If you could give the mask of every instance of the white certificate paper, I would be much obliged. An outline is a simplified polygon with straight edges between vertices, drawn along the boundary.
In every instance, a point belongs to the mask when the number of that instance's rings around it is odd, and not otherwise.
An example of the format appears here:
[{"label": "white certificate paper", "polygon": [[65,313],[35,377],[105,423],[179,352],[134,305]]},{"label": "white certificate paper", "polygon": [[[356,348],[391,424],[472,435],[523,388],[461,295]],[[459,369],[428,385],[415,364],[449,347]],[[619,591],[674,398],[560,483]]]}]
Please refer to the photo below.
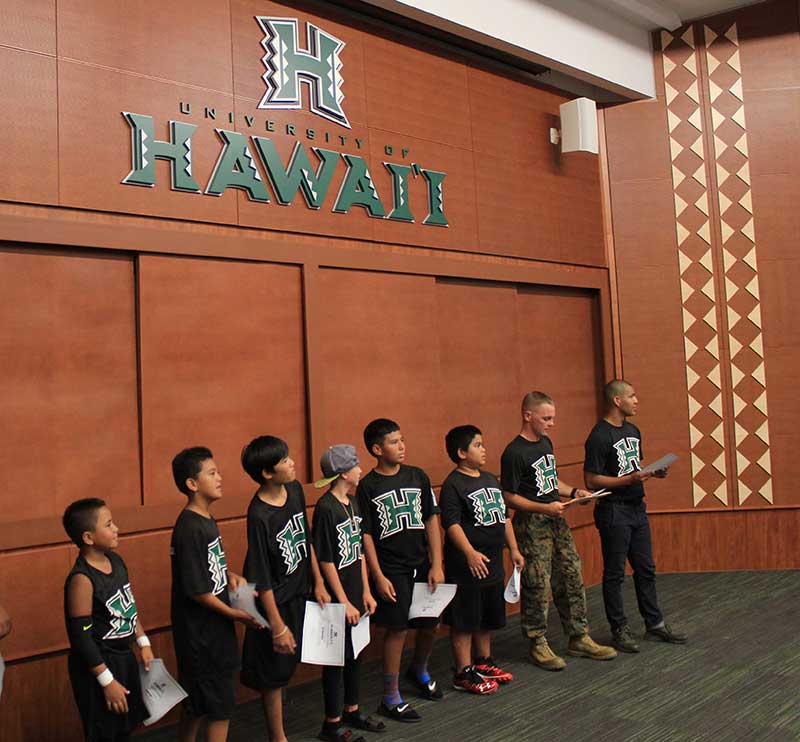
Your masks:
[{"label": "white certificate paper", "polygon": [[357,658],[361,652],[370,642],[370,618],[369,614],[365,614],[359,621],[357,625],[352,627],[351,634],[351,640],[354,658]]},{"label": "white certificate paper", "polygon": [[457,587],[455,584],[442,583],[438,585],[435,592],[431,592],[427,583],[414,583],[411,605],[409,611],[409,619],[421,617],[430,618],[439,617],[447,605],[451,602],[455,595]]},{"label": "white certificate paper", "polygon": [[187,693],[172,677],[167,670],[162,660],[157,658],[152,661],[149,671],[145,671],[143,665],[139,665],[139,672],[144,704],[150,716],[143,723],[147,726],[154,724],[170,711],[173,707],[187,697]]},{"label": "white certificate paper", "polygon": [[258,612],[255,601],[255,583],[246,583],[239,586],[237,590],[229,590],[229,596],[232,607],[246,612],[257,620],[260,625],[268,628],[269,624],[262,615]]},{"label": "white certificate paper", "polygon": [[3,684],[3,680],[5,669],[5,664],[3,659],[1,655],[0,658],[0,696],[2,693]]},{"label": "white certificate paper", "polygon": [[520,588],[521,576],[519,568],[515,566],[513,572],[506,585],[504,593],[505,602],[512,604],[519,602],[520,598]]},{"label": "white certificate paper", "polygon": [[316,602],[308,601],[306,603],[302,642],[301,661],[304,663],[333,666],[344,666],[345,650],[345,605],[340,603],[327,603],[323,609]]},{"label": "white certificate paper", "polygon": [[679,457],[671,453],[669,453],[644,467],[641,471],[646,473],[658,471],[662,469],[665,469],[672,465]]}]

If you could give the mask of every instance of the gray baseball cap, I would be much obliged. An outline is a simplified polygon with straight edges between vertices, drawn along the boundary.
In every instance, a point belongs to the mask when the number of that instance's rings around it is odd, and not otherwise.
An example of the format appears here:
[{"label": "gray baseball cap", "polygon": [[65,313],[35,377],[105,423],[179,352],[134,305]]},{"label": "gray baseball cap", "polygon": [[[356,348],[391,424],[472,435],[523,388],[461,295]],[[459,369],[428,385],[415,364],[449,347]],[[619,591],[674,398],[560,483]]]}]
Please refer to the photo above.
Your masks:
[{"label": "gray baseball cap", "polygon": [[349,444],[338,444],[328,448],[322,456],[320,462],[323,478],[315,482],[314,486],[318,488],[322,488],[334,480],[341,474],[348,471],[358,465],[359,463],[355,447]]}]

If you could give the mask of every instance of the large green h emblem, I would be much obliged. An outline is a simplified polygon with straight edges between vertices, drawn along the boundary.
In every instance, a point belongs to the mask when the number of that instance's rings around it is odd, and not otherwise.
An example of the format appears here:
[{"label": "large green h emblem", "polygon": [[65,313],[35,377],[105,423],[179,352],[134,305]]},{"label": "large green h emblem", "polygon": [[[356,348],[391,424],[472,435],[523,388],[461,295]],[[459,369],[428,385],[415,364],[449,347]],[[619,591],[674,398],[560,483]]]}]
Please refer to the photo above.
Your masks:
[{"label": "large green h emblem", "polygon": [[340,560],[338,566],[338,570],[350,565],[361,559],[362,555],[362,540],[360,524],[362,518],[356,515],[353,519],[349,518],[341,523],[337,524],[338,541]]},{"label": "large green h emblem", "polygon": [[374,499],[381,527],[381,540],[405,529],[423,529],[424,525],[422,517],[421,490],[417,488],[400,488],[399,492],[392,490]]},{"label": "large green h emblem", "polygon": [[276,536],[287,570],[287,574],[293,573],[307,555],[305,523],[304,513],[297,513]]},{"label": "large green h emblem", "polygon": [[110,615],[111,629],[104,635],[103,639],[119,639],[134,635],[137,624],[137,611],[130,583],[129,582],[113,594],[106,602],[106,607]]},{"label": "large green h emblem", "polygon": [[255,16],[265,35],[262,44],[266,54],[261,58],[267,70],[262,77],[268,88],[258,107],[262,109],[276,108],[289,109],[298,109],[302,106],[300,87],[301,78],[310,84],[311,92],[310,111],[348,128],[350,124],[341,106],[344,95],[341,91],[342,81],[340,55],[346,44],[313,24],[307,23],[307,50],[299,49],[298,19]]},{"label": "large green h emblem", "polygon": [[626,475],[639,469],[640,459],[639,439],[634,437],[628,437],[620,440],[614,444],[618,459],[619,476]]},{"label": "large green h emblem", "polygon": [[213,583],[212,594],[217,595],[223,591],[227,585],[227,566],[225,554],[221,542],[221,537],[218,537],[208,545],[208,561],[209,573]]},{"label": "large green h emblem", "polygon": [[506,522],[506,513],[505,504],[503,500],[501,490],[489,487],[491,488],[482,488],[468,495],[473,504],[476,526],[490,526],[494,524],[502,524]]},{"label": "large green h emblem", "polygon": [[558,489],[558,483],[555,456],[551,454],[546,454],[532,464],[535,474],[537,487],[539,491],[540,497]]}]

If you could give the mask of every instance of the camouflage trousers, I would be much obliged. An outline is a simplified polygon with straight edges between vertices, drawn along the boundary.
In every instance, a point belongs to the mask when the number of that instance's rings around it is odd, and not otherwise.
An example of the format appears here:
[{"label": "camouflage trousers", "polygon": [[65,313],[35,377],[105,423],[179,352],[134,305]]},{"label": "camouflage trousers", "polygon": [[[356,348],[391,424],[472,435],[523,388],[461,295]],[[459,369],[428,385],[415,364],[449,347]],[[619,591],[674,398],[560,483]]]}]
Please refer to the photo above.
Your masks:
[{"label": "camouflage trousers", "polygon": [[558,612],[566,636],[580,636],[588,631],[585,591],[582,576],[580,558],[577,553],[569,526],[564,518],[552,518],[542,514],[519,511],[514,515],[513,526],[519,549],[526,561],[521,576],[521,627],[524,636],[532,639],[546,635],[550,592]]}]

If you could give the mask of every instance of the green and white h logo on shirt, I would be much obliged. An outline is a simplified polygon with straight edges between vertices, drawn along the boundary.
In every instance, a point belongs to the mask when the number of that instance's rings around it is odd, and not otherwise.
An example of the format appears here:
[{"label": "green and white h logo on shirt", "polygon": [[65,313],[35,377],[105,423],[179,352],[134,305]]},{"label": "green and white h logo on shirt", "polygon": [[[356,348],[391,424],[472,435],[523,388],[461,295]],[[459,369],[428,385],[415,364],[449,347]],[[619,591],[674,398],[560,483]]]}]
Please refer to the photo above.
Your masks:
[{"label": "green and white h logo on shirt", "polygon": [[380,540],[406,529],[424,529],[422,514],[421,492],[420,488],[400,488],[399,493],[394,489],[373,499],[378,511],[378,516],[381,527]]},{"label": "green and white h logo on shirt", "polygon": [[619,476],[623,476],[638,470],[640,467],[640,458],[639,439],[634,437],[629,437],[620,440],[613,445],[617,453],[618,461]]},{"label": "green and white h logo on shirt", "polygon": [[221,537],[218,537],[208,545],[208,561],[209,573],[213,583],[212,594],[217,595],[221,593],[227,585],[227,565],[224,551],[222,547]]},{"label": "green and white h logo on shirt", "polygon": [[287,570],[287,575],[293,573],[307,554],[305,523],[304,513],[297,513],[288,521],[286,525],[277,535],[277,539]]},{"label": "green and white h logo on shirt", "polygon": [[558,482],[555,456],[551,454],[546,454],[531,465],[535,472],[537,489],[539,490],[539,495],[542,496],[558,489]]},{"label": "green and white h logo on shirt", "polygon": [[349,518],[336,526],[338,537],[338,542],[340,558],[338,569],[342,569],[352,564],[361,559],[362,553],[362,542],[360,524],[362,517],[356,516],[352,519]]},{"label": "green and white h logo on shirt", "polygon": [[476,526],[490,526],[494,524],[502,524],[506,522],[506,513],[505,504],[503,500],[501,490],[490,487],[480,489],[467,495],[469,499],[473,502]]},{"label": "green and white h logo on shirt", "polygon": [[103,637],[103,639],[120,639],[133,635],[136,629],[137,621],[137,611],[130,583],[128,583],[117,591],[106,601],[105,605],[111,617],[111,628]]}]

